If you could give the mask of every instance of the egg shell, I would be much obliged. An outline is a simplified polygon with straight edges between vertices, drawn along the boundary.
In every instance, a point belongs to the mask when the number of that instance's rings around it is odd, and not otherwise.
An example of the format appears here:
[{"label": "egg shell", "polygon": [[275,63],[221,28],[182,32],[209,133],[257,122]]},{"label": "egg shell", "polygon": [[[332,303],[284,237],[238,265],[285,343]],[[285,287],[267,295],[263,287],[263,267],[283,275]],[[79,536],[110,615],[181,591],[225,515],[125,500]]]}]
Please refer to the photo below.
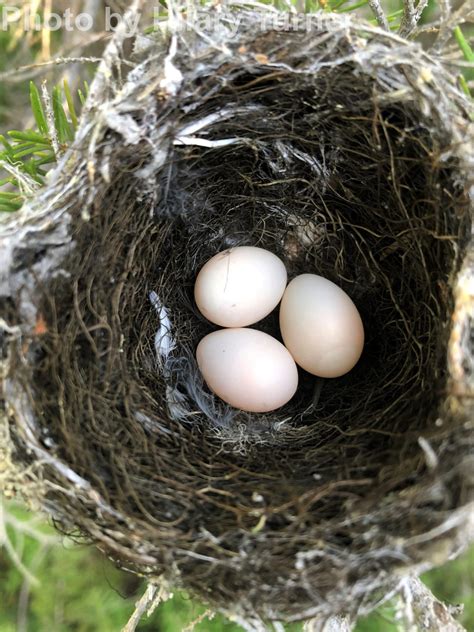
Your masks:
[{"label": "egg shell", "polygon": [[214,256],[203,266],[196,279],[194,295],[198,309],[211,322],[224,327],[242,327],[256,323],[270,313],[279,304],[287,283],[287,273],[283,262],[273,253],[257,247],[244,246],[226,250]]},{"label": "egg shell", "polygon": [[205,381],[210,389],[225,402],[236,408],[250,412],[267,412],[277,409],[289,401],[296,391],[298,383],[298,371],[295,363],[289,352],[278,340],[263,332],[248,328],[221,329],[208,335],[201,340],[196,351],[197,362]]},{"label": "egg shell", "polygon": [[315,375],[328,378],[339,377],[353,368],[360,358],[364,343],[364,328],[359,312],[351,299],[339,286],[327,279],[313,274],[304,274],[297,277],[290,282],[283,296],[280,308],[280,328],[284,343],[297,363],[307,371]]}]

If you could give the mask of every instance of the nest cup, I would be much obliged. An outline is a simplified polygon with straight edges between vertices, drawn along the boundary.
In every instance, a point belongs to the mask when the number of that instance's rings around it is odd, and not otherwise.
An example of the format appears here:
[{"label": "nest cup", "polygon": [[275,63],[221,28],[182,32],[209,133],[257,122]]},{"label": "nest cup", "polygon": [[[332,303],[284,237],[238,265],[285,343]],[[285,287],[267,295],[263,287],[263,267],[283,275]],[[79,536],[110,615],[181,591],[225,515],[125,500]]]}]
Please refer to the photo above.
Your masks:
[{"label": "nest cup", "polygon": [[[84,534],[124,568],[184,587],[216,608],[250,618],[294,620],[322,614],[367,612],[403,575],[442,563],[464,543],[472,494],[469,423],[472,419],[474,294],[469,167],[473,158],[467,103],[441,58],[428,55],[419,45],[344,16],[316,16],[298,25],[265,23],[266,13],[198,13],[197,21],[175,24],[175,33],[138,39],[130,59],[109,50],[93,87],[77,138],[43,192],[1,227],[3,270],[0,274],[3,384],[4,484],[9,494],[18,492],[41,505],[64,531]],[[198,340],[214,329],[193,306],[193,285],[198,270],[214,254],[231,246],[254,245],[271,250],[285,262],[291,277],[306,271],[325,276],[340,285],[358,306],[366,331],[366,345],[358,366],[341,378],[323,381],[301,372],[299,391],[287,405],[273,413],[254,415],[230,408],[207,391],[193,357]],[[279,336],[274,313],[255,327]]]}]

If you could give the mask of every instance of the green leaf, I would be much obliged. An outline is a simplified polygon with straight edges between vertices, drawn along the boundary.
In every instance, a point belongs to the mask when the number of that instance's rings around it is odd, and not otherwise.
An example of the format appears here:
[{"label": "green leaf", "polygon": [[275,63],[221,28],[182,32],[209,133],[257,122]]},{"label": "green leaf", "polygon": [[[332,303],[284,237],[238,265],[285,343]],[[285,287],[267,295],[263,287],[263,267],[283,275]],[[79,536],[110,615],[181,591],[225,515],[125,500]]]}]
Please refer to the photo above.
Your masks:
[{"label": "green leaf", "polygon": [[55,125],[60,143],[65,144],[69,141],[72,141],[74,137],[74,132],[71,125],[68,120],[62,102],[62,92],[60,86],[56,86],[53,90],[52,94],[53,114],[54,112]]},{"label": "green leaf", "polygon": [[454,35],[457,42],[462,51],[465,58],[468,62],[474,63],[474,52],[470,46],[463,33],[460,27],[458,25],[454,30]]},{"label": "green leaf", "polygon": [[18,152],[29,149],[36,153],[37,152],[42,152],[50,150],[50,145],[46,146],[41,144],[31,143],[23,142],[25,143],[19,143],[12,148],[12,155],[16,156]]},{"label": "green leaf", "polygon": [[85,80],[84,82],[84,92],[80,89],[78,89],[78,95],[82,106],[84,106],[86,102],[87,98],[89,94],[89,85]]},{"label": "green leaf", "polygon": [[333,3],[335,4],[331,3],[331,10],[335,11],[339,10],[342,6],[347,4],[350,0],[340,0]]},{"label": "green leaf", "polygon": [[[47,166],[55,163],[58,159],[53,151],[47,119],[38,88],[32,81],[29,85],[31,105],[37,128],[23,131],[11,130],[4,136],[0,134],[0,160],[6,163],[14,164],[17,169],[30,177],[42,187],[45,183],[45,178],[48,172]],[[52,91],[52,105],[54,120],[54,124],[60,144],[66,146],[74,139],[75,131],[78,125],[79,115],[74,103],[74,99],[67,83],[54,87]],[[15,212],[24,204],[24,197],[20,191],[18,179],[0,171],[3,179],[0,179],[0,212]],[[86,101],[84,95],[78,90],[78,96],[81,102]],[[85,81],[84,89],[87,96],[90,87]],[[66,100],[68,115],[65,108],[64,96]],[[7,191],[2,191],[2,187],[8,187]]]},{"label": "green leaf", "polygon": [[461,88],[466,95],[470,97],[471,95],[471,93],[467,82],[464,76],[460,74],[459,79],[459,83],[461,87]]},{"label": "green leaf", "polygon": [[35,162],[38,168],[39,167],[45,165],[52,164],[56,162],[56,156],[52,153],[48,154],[50,155],[45,155],[40,157],[40,158],[35,160]]},{"label": "green leaf", "polygon": [[12,149],[12,147],[10,143],[8,141],[5,136],[1,135],[0,136],[0,143],[2,143],[4,145],[6,152],[10,154]]},{"label": "green leaf", "polygon": [[387,20],[389,23],[394,21],[396,20],[403,15],[404,11],[403,8],[392,13],[387,16]]},{"label": "green leaf", "polygon": [[12,200],[4,199],[0,193],[0,212],[13,212],[17,211],[21,208],[23,204],[23,200]]},{"label": "green leaf", "polygon": [[22,150],[22,149],[15,148],[14,152],[14,156],[16,160],[18,160],[27,156],[31,156],[34,152],[34,146],[30,147],[29,147]]},{"label": "green leaf", "polygon": [[360,1],[353,4],[349,6],[337,9],[338,12],[341,13],[349,12],[361,7],[365,6],[367,4],[368,0],[360,0]]},{"label": "green leaf", "polygon": [[39,91],[36,85],[31,80],[30,85],[30,99],[32,111],[39,131],[43,134],[47,136],[49,134],[49,130],[45,113],[42,104],[40,96]]},{"label": "green leaf", "polygon": [[69,112],[73,128],[76,130],[78,126],[78,118],[75,107],[73,98],[67,81],[64,79],[63,85]]},{"label": "green leaf", "polygon": [[7,192],[0,192],[0,212],[13,212],[19,210],[23,204],[24,201],[22,197],[17,194],[19,193]]},{"label": "green leaf", "polygon": [[5,200],[9,200],[10,201],[18,198],[18,193],[14,192],[0,192],[0,200],[5,201]]},{"label": "green leaf", "polygon": [[38,182],[43,183],[43,179],[39,177],[37,165],[35,160],[34,159],[30,159],[24,163],[24,171]]},{"label": "green leaf", "polygon": [[29,142],[50,147],[51,143],[48,137],[41,134],[32,130],[28,130],[23,132],[14,130],[8,132],[8,136],[13,139],[18,141],[22,141]]},{"label": "green leaf", "polygon": [[44,152],[44,147],[36,146],[26,148],[22,149],[14,149],[14,156],[15,160],[30,156],[35,157],[44,158],[42,157],[48,156],[55,155],[51,153],[53,152],[47,153]]},{"label": "green leaf", "polygon": [[473,66],[464,68],[462,72],[462,79],[460,76],[459,81],[461,88],[467,96],[472,97],[468,84],[468,80],[474,80],[474,52],[459,26],[456,26],[453,32],[456,40],[461,50],[466,61]]}]

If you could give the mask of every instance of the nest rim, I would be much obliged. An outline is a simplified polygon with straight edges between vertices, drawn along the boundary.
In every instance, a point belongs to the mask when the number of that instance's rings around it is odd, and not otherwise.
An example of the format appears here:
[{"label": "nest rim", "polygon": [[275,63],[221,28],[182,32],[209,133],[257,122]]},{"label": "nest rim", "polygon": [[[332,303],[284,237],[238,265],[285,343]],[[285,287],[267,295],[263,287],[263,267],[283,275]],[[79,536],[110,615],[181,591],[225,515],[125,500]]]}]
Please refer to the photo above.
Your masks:
[{"label": "nest rim", "polygon": [[[337,613],[344,609],[369,609],[380,586],[388,587],[392,580],[389,569],[396,574],[414,567],[424,568],[432,562],[447,543],[435,530],[451,525],[448,530],[452,548],[460,545],[458,533],[466,531],[468,488],[462,482],[468,462],[458,463],[460,453],[466,454],[466,425],[472,410],[465,396],[458,396],[454,382],[469,386],[469,367],[453,379],[457,367],[459,372],[466,362],[466,349],[452,338],[451,315],[460,314],[460,327],[464,327],[469,310],[465,298],[460,302],[455,289],[465,277],[471,284],[473,276],[472,255],[474,244],[470,239],[472,207],[455,183],[470,181],[461,158],[447,142],[448,147],[457,163],[446,170],[449,172],[439,189],[450,186],[450,196],[457,199],[452,208],[458,209],[463,219],[456,224],[458,232],[447,246],[436,242],[437,249],[429,263],[445,256],[448,265],[444,267],[443,280],[451,279],[452,298],[445,303],[445,318],[439,323],[434,355],[446,347],[452,358],[455,344],[460,354],[455,367],[446,363],[442,377],[446,390],[437,395],[436,415],[430,418],[430,431],[426,422],[421,435],[430,447],[435,446],[436,465],[431,469],[426,446],[416,447],[418,428],[412,433],[405,420],[402,433],[410,447],[403,465],[411,464],[413,477],[397,470],[399,481],[384,460],[388,453],[380,448],[377,476],[360,463],[364,450],[367,456],[369,443],[352,457],[353,471],[348,477],[349,466],[342,467],[336,475],[319,481],[313,476],[315,454],[319,459],[325,452],[314,450],[314,446],[323,440],[314,430],[303,434],[296,423],[282,428],[282,418],[268,431],[268,418],[231,414],[208,398],[191,361],[194,344],[191,332],[193,327],[200,334],[208,329],[208,324],[196,322],[196,312],[189,297],[192,274],[213,250],[230,242],[230,245],[245,245],[249,237],[240,226],[235,227],[232,211],[235,211],[235,203],[227,205],[228,228],[223,238],[215,228],[210,241],[202,238],[207,233],[191,221],[191,230],[174,255],[175,267],[173,273],[169,244],[176,245],[184,221],[190,221],[185,212],[183,200],[191,204],[187,186],[200,205],[209,204],[207,219],[215,217],[211,194],[221,181],[216,177],[220,162],[226,164],[227,152],[240,154],[241,171],[237,184],[228,184],[235,197],[252,170],[251,154],[260,141],[260,150],[268,161],[274,160],[275,166],[264,171],[261,179],[274,177],[281,165],[276,160],[285,151],[297,165],[301,160],[298,173],[308,179],[308,173],[316,174],[319,164],[305,163],[300,127],[287,137],[294,141],[297,136],[301,143],[285,147],[278,146],[278,139],[272,145],[273,155],[263,141],[272,131],[271,125],[255,134],[253,143],[243,143],[214,152],[212,148],[193,146],[173,149],[177,159],[152,165],[150,147],[157,148],[157,138],[171,151],[166,134],[152,138],[149,147],[133,145],[124,131],[123,123],[110,117],[107,134],[102,131],[104,141],[98,152],[109,172],[122,178],[131,164],[134,176],[120,188],[113,176],[107,183],[107,170],[98,164],[102,185],[95,189],[87,210],[87,222],[84,214],[84,195],[73,213],[69,204],[78,189],[77,182],[85,184],[89,176],[86,163],[81,157],[74,167],[69,166],[66,181],[79,165],[76,183],[68,193],[62,207],[55,206],[54,199],[61,188],[57,182],[38,197],[38,205],[46,203],[45,220],[53,218],[64,239],[42,270],[41,286],[47,285],[48,291],[19,293],[23,324],[9,302],[6,311],[9,330],[8,371],[4,380],[4,399],[7,404],[13,460],[35,470],[34,481],[40,480],[44,494],[42,504],[69,531],[70,515],[74,516],[73,522],[121,565],[155,577],[163,573],[212,603],[227,609],[229,603],[247,615],[253,614],[291,621],[310,616],[316,612]],[[259,237],[250,245],[278,244],[293,274],[314,255],[315,238],[323,243],[327,235],[319,236],[310,218],[314,219],[314,208],[299,217],[305,219],[285,234],[278,212],[277,195],[259,198],[265,210],[266,231],[250,233]],[[135,297],[141,291],[141,297],[156,291],[161,302],[157,309],[163,321],[165,305],[171,316],[177,311],[169,308],[173,294],[176,294],[176,279],[182,278],[185,289],[175,300],[186,307],[187,321],[183,325],[182,343],[177,357],[161,355],[161,360],[155,357],[156,309],[148,300],[132,316],[139,322],[139,331],[148,333],[140,340],[128,322],[124,328],[123,306],[131,308]],[[49,396],[41,405],[41,416],[32,414],[37,406],[32,394],[32,384],[38,379],[48,393],[67,393],[68,390],[84,394],[96,378],[100,384],[109,383],[115,388],[114,395],[106,397],[99,389],[85,406],[94,422],[86,429],[76,412],[76,419],[57,410],[58,397]],[[407,64],[405,90],[412,90],[411,99],[403,97],[398,103],[407,108],[416,98],[438,115],[437,124],[447,126],[447,114],[432,101],[434,95],[445,89],[446,77],[437,87],[435,74],[427,84],[413,82],[414,75],[406,59],[423,58],[423,64],[428,64],[426,55],[412,44],[405,43],[400,65]],[[249,17],[239,47],[253,45],[252,55],[262,55],[267,49],[269,62],[251,58],[253,81],[261,87],[266,80],[261,78],[270,72],[281,72],[281,63],[271,62],[283,47],[278,42],[287,36],[279,34],[273,49],[264,38],[254,35]],[[170,377],[162,379],[160,391],[163,395],[171,384],[177,389],[172,401],[175,406],[184,406],[178,396],[193,397],[212,422],[206,426],[195,422],[193,415],[190,423],[178,409],[176,420],[169,417],[169,401],[161,400],[143,386],[156,379],[156,370],[167,371]],[[234,83],[231,87],[238,96],[232,120],[221,117],[205,139],[214,141],[231,136],[251,124],[246,121],[245,99],[238,93],[243,91],[239,81],[250,81],[251,73],[241,76],[229,73]],[[157,221],[146,212],[139,216],[134,205],[129,202],[130,192],[137,181],[143,181],[148,204],[153,203],[162,221],[169,224],[169,218],[182,215],[175,226],[157,229]],[[94,278],[97,282],[98,266],[96,253],[121,252],[120,266],[111,266],[112,254],[101,268],[103,291],[113,309],[108,311],[89,289],[87,280]],[[342,424],[330,424],[335,414],[333,409],[328,415],[326,429],[354,445],[361,437],[378,430],[370,425],[341,428]],[[364,300],[364,291],[371,287],[368,265],[363,276],[362,289],[356,283],[357,274],[363,274],[354,268],[340,267],[345,273],[334,277],[360,292],[355,302]],[[154,198],[147,189],[147,179],[166,187],[174,168],[173,190],[183,190],[183,198],[175,200]],[[119,224],[112,209],[120,208],[122,198],[122,213],[129,213],[120,234],[133,235],[132,248],[120,251],[120,240],[114,234]],[[358,40],[361,29],[354,27],[353,36],[356,52],[368,58],[367,49],[372,43],[379,52],[379,29],[363,28],[372,34],[371,39],[363,47]],[[374,503],[358,491],[358,484],[368,478],[379,481],[378,502]],[[167,285],[155,271],[151,273],[152,252],[157,248],[156,239],[166,246],[160,274],[167,275]],[[190,104],[195,95],[184,95],[176,125],[182,131],[191,122],[185,118],[188,112],[196,115]],[[170,117],[166,95],[161,105],[165,114],[142,116],[141,125],[147,130]],[[104,430],[103,415],[97,423],[94,412],[101,406],[113,411],[113,443]],[[41,340],[31,332],[40,307],[46,318],[51,335]],[[400,532],[399,514],[420,520],[424,526],[419,532]],[[345,507],[343,513],[321,519],[321,503],[339,501]],[[217,97],[205,91],[209,89],[202,77],[197,84],[204,95],[201,119],[209,116],[208,101]],[[24,354],[18,336],[11,333],[20,320],[20,327],[26,323],[28,350]],[[281,490],[272,493],[276,483],[284,487],[293,471],[293,503]],[[131,365],[139,378],[120,382],[114,376],[117,365],[124,376]],[[56,433],[38,428],[38,420],[57,417]],[[457,109],[458,118],[450,121],[451,126],[459,125],[450,143],[465,129],[462,108]],[[28,367],[34,362],[43,368],[36,368],[34,380],[19,369],[26,358]],[[74,375],[66,374],[60,370],[65,355],[73,359]],[[351,235],[347,258],[357,253],[356,236],[361,236],[358,228]],[[72,320],[67,310],[61,313],[62,294],[75,318],[76,333],[72,335]],[[342,196],[339,189],[329,180],[334,174],[325,174],[327,189],[336,188],[332,202]],[[339,240],[337,229],[342,215],[325,222],[335,227],[330,239]],[[282,102],[291,100],[291,80],[288,93],[283,92],[281,76],[277,79]],[[75,149],[88,147],[90,127],[83,137],[80,134]],[[352,226],[359,226],[363,217],[367,233],[371,228],[361,209]],[[240,225],[249,226],[255,210],[239,218]],[[31,212],[25,213],[25,234],[31,235]],[[345,451],[336,440],[331,455],[333,459]],[[220,56],[210,56],[209,67],[224,65]],[[374,309],[377,312],[374,300],[362,311],[367,320]],[[80,267],[86,284],[68,274]],[[390,90],[382,91],[378,103],[390,102]],[[329,72],[323,81],[323,88],[335,88]],[[78,397],[69,393],[71,409],[78,410]],[[36,224],[40,243],[45,231],[45,223]],[[190,480],[198,467],[203,468],[187,490],[185,481]],[[384,257],[389,259],[400,248],[400,241],[392,245],[392,250]],[[387,82],[390,73],[382,64],[381,83]],[[427,276],[430,293],[440,279]],[[292,63],[298,63],[298,51],[289,46]],[[441,411],[445,418],[444,428],[434,424]],[[355,116],[350,102],[343,113],[349,118]],[[358,387],[357,381],[346,387],[353,397]],[[385,427],[376,432],[378,443],[388,432]],[[285,192],[286,199],[298,199],[291,187]],[[408,115],[400,127],[411,134]],[[200,463],[194,457],[207,450],[207,459]],[[428,204],[415,219],[421,226]],[[120,426],[120,415],[127,418],[128,431]],[[428,141],[426,136],[413,142],[418,148]],[[64,438],[79,433],[76,445],[70,438],[67,446]],[[86,453],[96,434],[95,453]],[[184,77],[190,71],[185,59],[181,68]],[[452,226],[445,215],[438,219],[444,226]],[[98,367],[91,369],[87,355],[91,355]],[[38,284],[36,271],[26,282]],[[329,586],[323,572],[330,572],[333,584]],[[143,79],[139,77],[135,97],[142,89]],[[110,146],[117,144],[113,162],[110,155]],[[421,255],[429,256],[429,247],[424,243]],[[67,262],[66,275],[55,274]],[[153,488],[159,480],[163,486],[163,493]],[[238,66],[246,52],[236,54]],[[123,299],[124,287],[128,284],[128,299]],[[420,119],[427,119],[418,103]],[[365,74],[361,67],[357,68],[356,77]],[[183,257],[184,250],[192,252],[188,260]],[[117,497],[111,495],[110,486],[115,486]],[[439,70],[439,61],[433,62],[431,68]],[[272,105],[284,121],[283,114],[275,104]],[[408,171],[399,193],[412,173]],[[368,371],[366,364],[360,364],[360,372]],[[70,492],[78,493],[77,506]],[[98,209],[105,209],[104,217],[98,217]],[[121,450],[130,458],[117,458]],[[277,217],[271,224],[270,208]],[[341,595],[341,585],[347,588],[347,595]],[[207,248],[197,248],[196,243],[203,242]],[[337,265],[338,258],[330,260],[330,266]],[[398,430],[391,428],[392,442]],[[285,225],[292,214],[283,215]],[[262,327],[275,327],[271,320]],[[343,120],[337,130],[343,135]],[[413,243],[404,246],[409,254]],[[366,539],[369,533],[373,539],[369,545]],[[278,505],[289,506],[276,512]],[[327,211],[323,204],[317,212]],[[367,73],[370,78],[376,64]],[[324,116],[324,104],[318,104]],[[434,230],[428,221],[426,230]],[[170,504],[169,497],[172,492],[175,496]],[[106,350],[113,358],[107,361]],[[301,83],[301,72],[295,73]],[[365,126],[371,120],[365,115]],[[313,453],[307,444],[313,442]],[[447,461],[440,464],[440,455]],[[441,498],[448,491],[448,500]],[[34,256],[38,245],[32,246]],[[324,179],[316,180],[321,187]],[[136,179],[136,173],[146,174]],[[67,332],[69,343],[64,345]],[[458,95],[453,86],[451,94]],[[153,451],[150,444],[160,448]],[[435,303],[428,306],[435,311]],[[350,205],[341,203],[345,210]],[[208,169],[211,161],[214,171]],[[402,228],[410,227],[409,221]]]}]

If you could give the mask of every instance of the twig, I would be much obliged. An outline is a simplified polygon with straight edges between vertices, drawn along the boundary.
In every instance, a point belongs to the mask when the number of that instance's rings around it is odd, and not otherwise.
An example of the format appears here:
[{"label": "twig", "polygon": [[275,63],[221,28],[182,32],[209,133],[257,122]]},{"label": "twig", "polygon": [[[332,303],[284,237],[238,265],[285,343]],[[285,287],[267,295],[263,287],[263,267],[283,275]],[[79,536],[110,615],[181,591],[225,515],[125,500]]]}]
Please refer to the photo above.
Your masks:
[{"label": "twig", "polygon": [[27,536],[35,540],[44,548],[48,547],[48,546],[60,543],[60,538],[53,534],[49,535],[40,531],[39,529],[35,529],[33,525],[37,521],[35,517],[27,521],[18,520],[13,514],[7,512],[5,516],[5,523],[11,527],[16,532]]},{"label": "twig", "polygon": [[474,7],[471,0],[467,0],[461,3],[455,11],[452,11],[450,0],[439,0],[441,15],[439,32],[433,47],[434,51],[444,50],[448,42],[451,38],[455,27],[474,20]]},{"label": "twig", "polygon": [[374,14],[379,25],[386,31],[390,31],[390,29],[387,18],[379,0],[368,0],[368,3],[371,9]]},{"label": "twig", "polygon": [[103,104],[106,100],[106,93],[110,83],[111,74],[111,69],[122,63],[126,63],[119,53],[127,36],[127,25],[132,23],[133,17],[139,15],[141,12],[146,0],[133,0],[126,11],[113,36],[106,48],[95,75],[94,80],[91,86],[88,100],[90,105]]},{"label": "twig", "polygon": [[429,0],[420,0],[416,8],[416,13],[415,17],[416,21],[416,25],[420,21],[422,14],[426,7],[428,6]]},{"label": "twig", "polygon": [[19,188],[22,195],[25,196],[32,195],[40,187],[39,183],[30,176],[20,169],[16,165],[0,159],[0,169],[5,171],[16,179]]},{"label": "twig", "polygon": [[183,632],[193,632],[196,626],[206,619],[210,620],[215,616],[215,612],[213,610],[209,609],[200,615],[185,627],[182,631]]},{"label": "twig", "polygon": [[0,80],[5,80],[11,78],[13,78],[15,82],[19,82],[24,81],[24,77],[21,76],[22,73],[38,69],[44,67],[68,64],[73,63],[98,63],[102,61],[101,58],[93,57],[57,57],[47,61],[29,64],[0,73]]},{"label": "twig", "polygon": [[135,631],[143,616],[154,600],[159,587],[149,583],[143,595],[135,605],[135,610],[126,625],[121,632],[133,632]]},{"label": "twig", "polygon": [[306,622],[303,627],[304,632],[351,632],[354,626],[348,616],[342,615],[334,615],[336,616],[324,617],[317,617]]},{"label": "twig", "polygon": [[55,123],[54,114],[49,93],[47,87],[47,82],[43,80],[41,87],[42,96],[44,104],[48,125],[49,131],[49,135],[55,156],[58,161],[60,154],[60,146]]},{"label": "twig", "polygon": [[239,625],[246,632],[268,632],[268,628],[266,624],[258,618],[247,619],[235,613],[228,617],[233,622]]},{"label": "twig", "polygon": [[142,597],[136,603],[136,608],[125,627],[122,630],[122,632],[135,632],[136,629],[144,615],[150,616],[159,604],[172,596],[163,586],[159,587],[155,584],[149,583]]},{"label": "twig", "polygon": [[403,14],[399,30],[399,34],[403,36],[409,35],[415,28],[417,24],[416,12],[414,0],[403,0]]},{"label": "twig", "polygon": [[437,38],[436,42],[436,46],[441,46],[450,35],[447,25],[449,23],[451,14],[451,4],[450,0],[439,0],[439,7],[441,16],[440,27]]},{"label": "twig", "polygon": [[15,548],[11,540],[7,530],[7,526],[12,527],[15,533],[19,535],[26,535],[34,539],[40,544],[43,549],[59,542],[59,538],[55,536],[49,536],[31,527],[31,522],[25,522],[18,520],[6,510],[4,502],[0,496],[0,548],[4,547],[5,550],[15,566],[29,586],[34,585],[38,585],[38,580],[22,561],[20,555]]},{"label": "twig", "polygon": [[[21,586],[17,609],[17,628],[16,632],[26,632],[28,628],[28,610],[31,593],[31,584],[26,576]],[[39,549],[30,564],[32,571],[35,572],[43,560],[48,549],[44,546]]]},{"label": "twig", "polygon": [[453,614],[459,614],[463,609],[458,606],[452,607],[448,606],[437,599],[425,585],[417,578],[413,578],[404,582],[401,592],[401,598],[403,603],[402,614],[406,624],[406,632],[415,632],[418,630],[422,630],[426,632],[466,632],[464,627],[455,620]]}]

